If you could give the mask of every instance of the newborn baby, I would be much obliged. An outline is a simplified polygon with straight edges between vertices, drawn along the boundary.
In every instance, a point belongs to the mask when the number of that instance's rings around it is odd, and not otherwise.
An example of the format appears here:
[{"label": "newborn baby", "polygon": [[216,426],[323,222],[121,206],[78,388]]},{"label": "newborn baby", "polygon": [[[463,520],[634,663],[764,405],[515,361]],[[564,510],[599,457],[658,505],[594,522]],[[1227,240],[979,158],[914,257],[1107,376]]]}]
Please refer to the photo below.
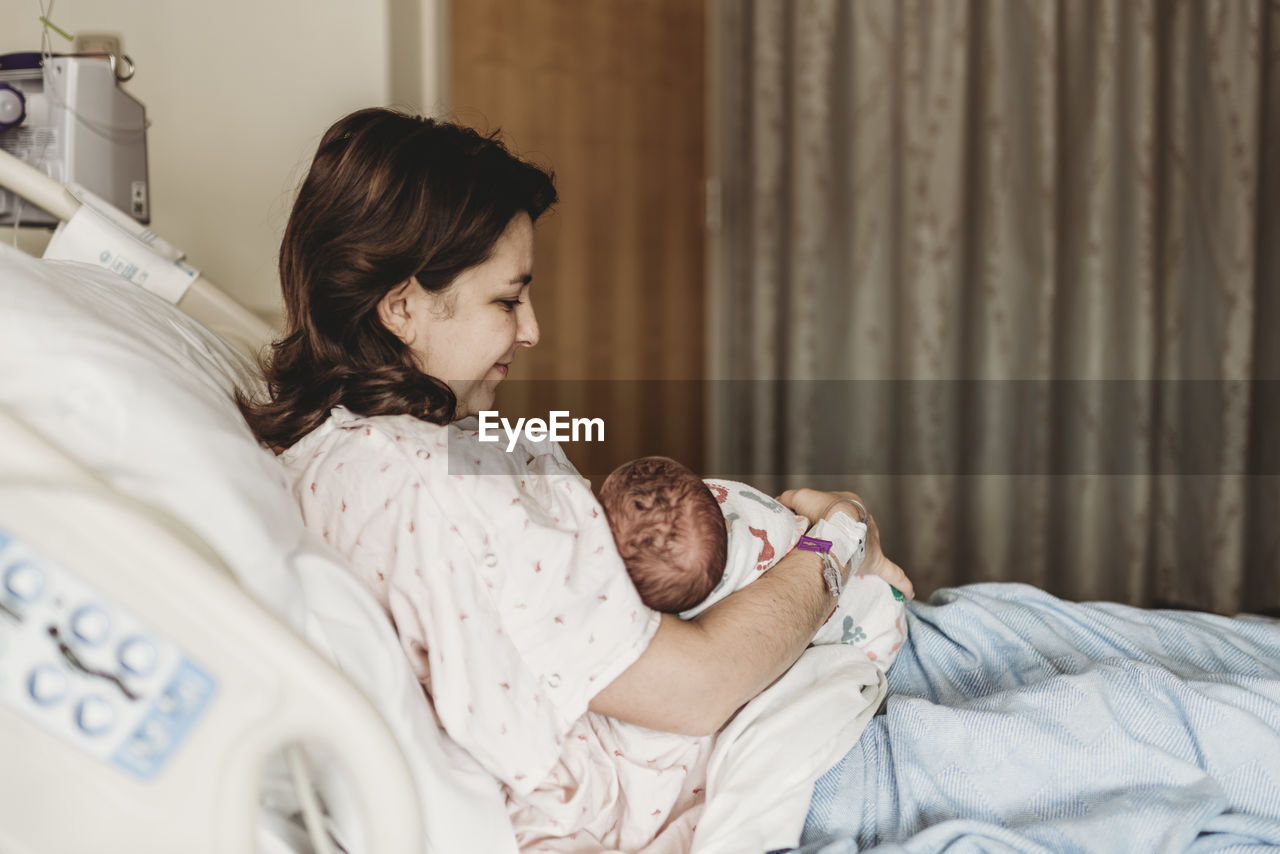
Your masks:
[{"label": "newborn baby", "polygon": [[[688,620],[723,597],[753,581],[790,550],[809,526],[807,521],[757,489],[738,482],[713,479],[703,480],[682,464],[665,457],[645,457],[620,465],[604,482],[599,495],[620,554],[645,604]],[[814,643],[847,643],[860,648],[883,672],[891,665],[905,638],[902,595],[879,577],[855,574],[846,586],[832,614],[815,635]]]}]

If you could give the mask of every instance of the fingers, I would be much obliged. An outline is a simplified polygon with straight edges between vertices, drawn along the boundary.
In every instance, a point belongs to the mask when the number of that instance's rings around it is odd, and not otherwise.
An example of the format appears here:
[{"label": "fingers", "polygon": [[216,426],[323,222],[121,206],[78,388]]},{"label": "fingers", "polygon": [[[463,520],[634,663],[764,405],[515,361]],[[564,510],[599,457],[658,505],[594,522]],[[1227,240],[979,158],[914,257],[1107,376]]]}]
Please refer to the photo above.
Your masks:
[{"label": "fingers", "polygon": [[796,494],[798,490],[791,489],[785,491],[774,498],[785,507],[798,515],[804,515],[797,506],[796,499]]},{"label": "fingers", "polygon": [[884,580],[899,591],[906,599],[911,600],[915,598],[914,586],[900,566],[886,558],[881,564],[884,571],[880,574]]},{"label": "fingers", "polygon": [[811,489],[789,489],[776,497],[778,501],[786,507],[796,513],[805,517],[811,523],[816,522],[817,515],[825,504],[822,498],[826,493]]},{"label": "fingers", "polygon": [[[811,523],[816,522],[835,501],[842,498],[850,498],[865,507],[860,497],[853,492],[831,492],[820,490],[802,488],[787,490],[775,497],[779,502],[792,511],[807,518]],[[857,513],[851,505],[841,504],[842,512]]]},{"label": "fingers", "polygon": [[867,521],[868,528],[867,557],[859,571],[862,574],[873,574],[882,578],[901,593],[908,600],[915,599],[914,586],[900,566],[886,556],[881,549],[878,527],[873,518],[869,515]]},{"label": "fingers", "polygon": [[874,575],[879,577],[896,589],[907,599],[915,599],[914,586],[900,566],[880,553],[873,559],[867,559],[859,569],[859,575]]},{"label": "fingers", "polygon": [[[865,521],[867,525],[866,557],[859,573],[878,575],[909,599],[914,599],[914,586],[900,566],[885,556],[882,551],[878,526],[873,516],[868,512]],[[807,518],[810,523],[815,522],[831,504],[837,498],[851,498],[865,507],[865,502],[855,493],[846,491],[834,492],[802,488],[786,490],[775,499],[792,511]],[[849,504],[842,504],[843,509],[854,510]]]}]

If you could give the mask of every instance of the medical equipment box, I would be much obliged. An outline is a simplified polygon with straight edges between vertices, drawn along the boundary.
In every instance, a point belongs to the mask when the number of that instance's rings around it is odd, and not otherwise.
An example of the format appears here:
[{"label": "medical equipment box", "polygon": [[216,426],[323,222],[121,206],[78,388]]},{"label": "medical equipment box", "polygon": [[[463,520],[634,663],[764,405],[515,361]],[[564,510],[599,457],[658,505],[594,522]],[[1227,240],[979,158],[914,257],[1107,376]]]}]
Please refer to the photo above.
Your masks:
[{"label": "medical equipment box", "polygon": [[[0,148],[25,161],[63,184],[78,184],[145,224],[150,222],[146,137],[146,117],[143,105],[121,89],[109,58],[97,56],[43,56],[37,53],[0,55]],[[54,227],[58,218],[0,188],[0,224]]]}]

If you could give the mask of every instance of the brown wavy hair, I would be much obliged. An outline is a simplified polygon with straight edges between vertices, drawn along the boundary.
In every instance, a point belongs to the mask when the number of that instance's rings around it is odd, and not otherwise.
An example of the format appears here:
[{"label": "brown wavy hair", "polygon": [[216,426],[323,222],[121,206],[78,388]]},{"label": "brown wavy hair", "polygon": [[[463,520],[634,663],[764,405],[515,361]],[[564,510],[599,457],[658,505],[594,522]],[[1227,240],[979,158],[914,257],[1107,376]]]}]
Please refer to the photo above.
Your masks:
[{"label": "brown wavy hair", "polygon": [[419,370],[410,349],[381,323],[376,309],[384,294],[412,277],[427,291],[444,292],[460,273],[487,260],[510,221],[522,211],[535,220],[556,201],[553,175],[510,154],[496,132],[486,136],[466,127],[373,107],[348,114],[325,132],[294,205],[280,246],[279,269],[285,308],[285,333],[261,360],[269,396],[263,401],[239,395],[236,402],[260,442],[277,450],[287,448],[322,423],[334,406],[343,405],[359,415],[410,414],[436,424],[453,421],[458,401],[446,383]]}]

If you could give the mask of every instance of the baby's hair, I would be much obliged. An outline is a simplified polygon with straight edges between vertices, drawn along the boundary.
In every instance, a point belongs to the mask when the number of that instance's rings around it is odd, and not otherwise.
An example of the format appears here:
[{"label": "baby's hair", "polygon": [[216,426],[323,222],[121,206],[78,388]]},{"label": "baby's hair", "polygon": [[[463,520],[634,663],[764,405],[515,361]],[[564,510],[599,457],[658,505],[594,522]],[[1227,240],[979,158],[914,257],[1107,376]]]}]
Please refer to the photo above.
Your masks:
[{"label": "baby's hair", "polygon": [[724,517],[713,494],[694,472],[674,460],[664,457],[644,457],[625,464],[612,472],[600,489],[600,499],[615,535],[617,547],[644,602],[654,609],[675,614],[693,607],[707,597],[722,578],[727,558],[727,536]]}]

